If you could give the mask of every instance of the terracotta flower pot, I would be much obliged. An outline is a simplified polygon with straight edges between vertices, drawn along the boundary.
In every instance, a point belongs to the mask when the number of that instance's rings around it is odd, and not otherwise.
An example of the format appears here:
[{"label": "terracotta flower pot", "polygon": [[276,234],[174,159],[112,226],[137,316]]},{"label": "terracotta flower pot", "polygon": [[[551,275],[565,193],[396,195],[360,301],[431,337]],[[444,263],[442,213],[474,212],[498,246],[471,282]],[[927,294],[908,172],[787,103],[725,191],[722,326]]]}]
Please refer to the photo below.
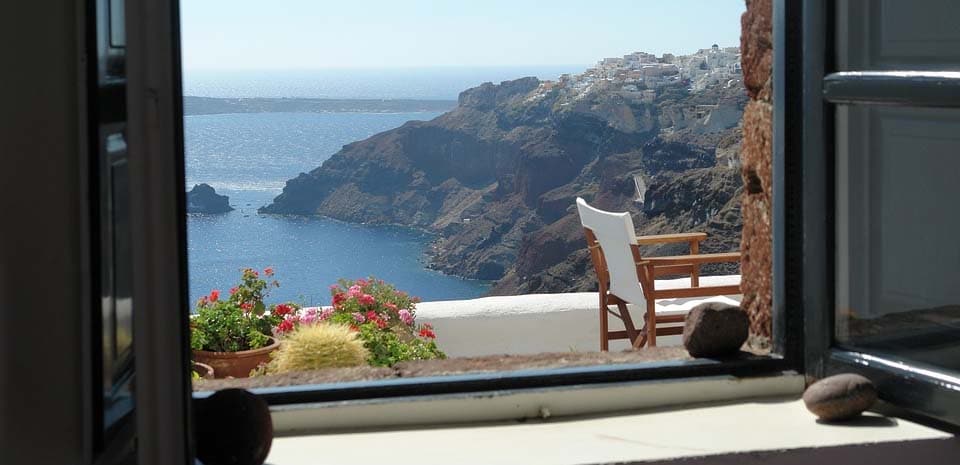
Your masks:
[{"label": "terracotta flower pot", "polygon": [[270,354],[279,348],[280,344],[276,339],[271,338],[272,343],[264,347],[257,349],[233,352],[217,352],[197,350],[193,350],[193,359],[197,362],[203,363],[213,367],[216,378],[232,377],[237,378],[244,378],[249,377],[250,372],[262,364],[270,361]]},{"label": "terracotta flower pot", "polygon": [[197,373],[202,379],[215,379],[215,371],[213,367],[207,364],[193,361],[192,366],[193,371]]}]

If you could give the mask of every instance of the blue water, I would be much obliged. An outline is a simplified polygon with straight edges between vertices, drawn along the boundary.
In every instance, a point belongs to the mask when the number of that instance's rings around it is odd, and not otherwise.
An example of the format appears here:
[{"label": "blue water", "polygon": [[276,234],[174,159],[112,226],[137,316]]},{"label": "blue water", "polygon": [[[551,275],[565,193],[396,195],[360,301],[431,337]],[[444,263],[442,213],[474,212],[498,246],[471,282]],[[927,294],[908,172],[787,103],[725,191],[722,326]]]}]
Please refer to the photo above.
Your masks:
[{"label": "blue water", "polygon": [[[215,288],[224,292],[236,283],[240,268],[274,266],[282,287],[273,291],[272,300],[293,300],[308,304],[327,304],[329,297],[327,287],[341,277],[352,278],[374,275],[426,300],[472,298],[484,294],[489,284],[439,274],[425,268],[424,253],[431,237],[409,229],[352,225],[326,219],[258,215],[255,211],[279,194],[286,180],[315,168],[344,145],[399,126],[409,120],[430,120],[438,113],[365,114],[361,113],[257,113],[186,116],[185,121],[187,188],[204,181],[226,196],[237,210],[223,215],[191,215],[188,219],[188,245],[191,301]],[[287,71],[184,71],[184,95],[215,97],[294,97],[327,98],[456,99],[461,91],[485,82],[497,82],[529,76],[555,80],[560,74],[581,72],[586,65],[563,66],[391,69],[354,69]]]},{"label": "blue water", "polygon": [[562,73],[581,73],[589,65],[555,65],[551,66],[503,67],[449,67],[393,69],[330,69],[308,70],[239,70],[227,71],[205,70],[187,70],[184,74],[184,95],[216,97],[309,97],[313,98],[418,99],[455,100],[461,91],[486,82],[498,82],[529,76],[534,76],[544,80],[556,80]]},{"label": "blue water", "polygon": [[484,294],[489,284],[444,275],[425,269],[423,253],[431,238],[423,233],[402,228],[353,225],[327,219],[258,215],[255,209],[270,202],[281,190],[286,180],[316,167],[346,144],[400,125],[409,120],[426,120],[435,117],[437,113],[366,114],[362,113],[256,113],[250,114],[199,115],[185,117],[187,188],[202,182],[210,184],[220,193],[228,195],[235,211],[220,215],[190,215],[188,219],[188,252],[191,302],[213,289],[225,291],[235,284],[241,268],[273,266],[282,285],[271,293],[271,301],[292,300],[307,304],[325,304],[329,302],[328,286],[341,277],[354,278],[374,275],[426,300],[470,298]]}]

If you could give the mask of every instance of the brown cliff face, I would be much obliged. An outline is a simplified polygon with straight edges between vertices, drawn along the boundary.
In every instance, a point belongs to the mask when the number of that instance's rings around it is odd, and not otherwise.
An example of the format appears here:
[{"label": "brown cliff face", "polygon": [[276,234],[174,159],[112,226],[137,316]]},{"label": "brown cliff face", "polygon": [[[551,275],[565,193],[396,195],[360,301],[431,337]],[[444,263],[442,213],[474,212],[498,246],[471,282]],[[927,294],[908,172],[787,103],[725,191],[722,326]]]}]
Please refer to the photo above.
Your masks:
[{"label": "brown cliff face", "polygon": [[[318,168],[291,180],[272,204],[262,209],[264,213],[321,215],[353,222],[406,225],[435,231],[439,236],[429,251],[431,267],[455,275],[497,281],[491,293],[505,294],[593,289],[596,284],[583,247],[583,235],[573,205],[579,195],[601,208],[633,212],[640,235],[700,229],[717,236],[705,245],[706,250],[734,250],[739,240],[739,175],[731,163],[739,149],[740,134],[735,119],[718,128],[720,118],[697,117],[683,110],[695,105],[720,103],[720,112],[742,112],[746,97],[742,87],[712,89],[690,96],[682,87],[672,88],[650,104],[622,92],[599,90],[575,100],[558,89],[545,89],[535,77],[485,85],[461,93],[457,108],[429,122],[414,122],[348,145]],[[643,187],[639,194],[635,177]]]}]

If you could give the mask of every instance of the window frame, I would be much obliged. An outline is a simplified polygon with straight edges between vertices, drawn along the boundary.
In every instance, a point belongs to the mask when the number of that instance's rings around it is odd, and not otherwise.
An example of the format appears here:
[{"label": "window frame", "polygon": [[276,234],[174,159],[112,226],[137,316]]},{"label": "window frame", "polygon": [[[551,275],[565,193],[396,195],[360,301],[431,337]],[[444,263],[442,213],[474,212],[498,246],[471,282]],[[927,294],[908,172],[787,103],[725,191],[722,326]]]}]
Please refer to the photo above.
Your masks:
[{"label": "window frame", "polygon": [[834,164],[835,142],[834,126],[836,105],[908,105],[914,107],[942,107],[960,108],[960,73],[881,71],[837,72],[835,62],[836,14],[832,3],[824,0],[803,0],[803,66],[802,113],[800,145],[793,147],[801,175],[802,236],[796,239],[804,252],[800,286],[804,308],[807,375],[819,377],[848,372],[859,373],[871,379],[877,386],[881,399],[904,416],[953,430],[960,425],[960,378],[951,373],[921,363],[907,362],[884,353],[853,350],[836,343],[835,334],[835,270],[836,248],[835,188],[836,176]]},{"label": "window frame", "polygon": [[[789,233],[801,218],[786,214],[800,206],[800,172],[788,161],[799,154],[789,148],[798,143],[802,134],[799,130],[801,100],[797,98],[801,83],[800,74],[795,72],[802,62],[800,10],[798,3],[785,0],[773,0],[774,67],[772,71],[775,93],[774,101],[773,208],[773,265],[772,346],[770,356],[750,356],[732,360],[697,359],[551,369],[506,371],[425,377],[250,389],[272,405],[283,405],[350,401],[371,399],[470,393],[606,384],[712,376],[752,377],[804,372],[804,318],[800,292],[793,292],[785,284],[794,281],[801,271],[803,249],[789,244],[797,244],[798,235]],[[186,245],[181,243],[179,254],[186,259]],[[204,398],[208,392],[195,392],[194,398]],[[179,301],[186,303],[189,298],[183,293]]]}]

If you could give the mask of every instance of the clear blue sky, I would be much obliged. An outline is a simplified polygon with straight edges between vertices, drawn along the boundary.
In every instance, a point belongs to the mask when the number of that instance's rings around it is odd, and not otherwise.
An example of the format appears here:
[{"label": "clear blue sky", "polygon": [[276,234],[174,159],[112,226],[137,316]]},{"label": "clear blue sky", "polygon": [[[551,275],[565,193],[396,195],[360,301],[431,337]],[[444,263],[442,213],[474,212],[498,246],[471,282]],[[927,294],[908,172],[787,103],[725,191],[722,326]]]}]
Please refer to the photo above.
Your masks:
[{"label": "clear blue sky", "polygon": [[493,66],[591,64],[601,57],[622,55],[634,51],[689,53],[717,42],[721,46],[739,45],[740,16],[745,9],[743,0],[336,0],[181,0],[183,61],[186,69],[262,69],[375,68],[438,66]]}]

